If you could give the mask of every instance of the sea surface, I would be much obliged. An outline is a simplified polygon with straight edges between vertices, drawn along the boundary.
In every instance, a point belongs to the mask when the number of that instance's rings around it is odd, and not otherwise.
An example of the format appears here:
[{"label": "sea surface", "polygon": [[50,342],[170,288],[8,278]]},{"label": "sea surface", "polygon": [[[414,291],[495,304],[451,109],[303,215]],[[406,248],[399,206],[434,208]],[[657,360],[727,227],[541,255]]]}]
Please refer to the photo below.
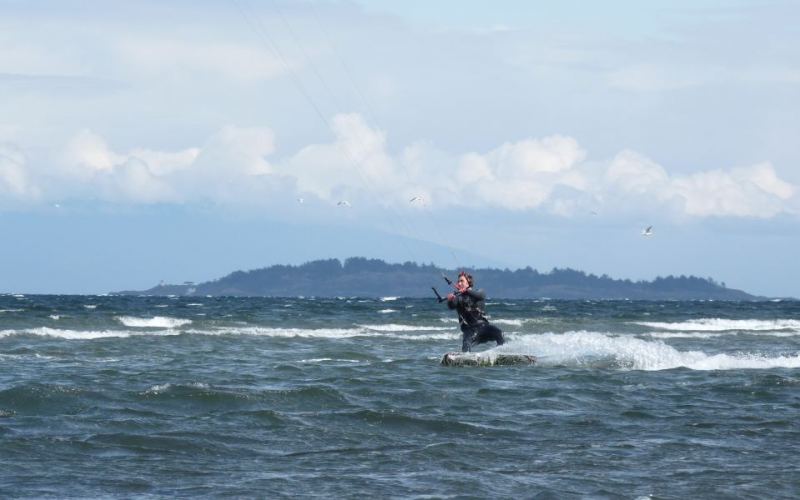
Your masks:
[{"label": "sea surface", "polygon": [[443,353],[460,348],[460,338],[453,312],[432,300],[396,298],[364,299],[65,296],[0,295],[0,497],[79,498],[217,497],[580,498],[796,498],[800,497],[800,302],[686,302],[490,300],[487,308],[493,322],[504,330],[508,342],[500,348],[483,344],[480,350],[533,354],[539,359],[534,366],[444,367],[438,364]]}]

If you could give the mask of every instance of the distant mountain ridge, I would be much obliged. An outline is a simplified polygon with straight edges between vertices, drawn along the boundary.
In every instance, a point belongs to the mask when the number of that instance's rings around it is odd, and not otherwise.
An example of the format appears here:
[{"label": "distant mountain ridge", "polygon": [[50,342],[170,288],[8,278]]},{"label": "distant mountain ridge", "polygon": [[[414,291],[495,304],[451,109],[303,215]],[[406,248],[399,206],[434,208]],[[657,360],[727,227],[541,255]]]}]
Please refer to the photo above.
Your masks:
[{"label": "distant mountain ridge", "polygon": [[[442,273],[455,280],[458,271],[417,263],[392,264],[379,259],[352,257],[342,262],[337,259],[318,260],[296,266],[278,265],[247,271],[237,271],[219,279],[197,284],[188,282],[181,285],[161,284],[147,290],[114,292],[120,294],[223,296],[338,297],[377,297],[388,296],[419,297],[434,296],[430,286],[436,286],[442,293],[449,290],[441,277]],[[481,269],[467,269],[475,278],[477,288],[483,288],[489,297],[514,299],[537,298],[570,299],[692,300],[758,300],[763,299],[740,290],[730,289],[710,278],[683,276],[658,277],[652,281],[637,281],[615,279],[605,275],[599,276],[572,269],[554,269],[546,274],[527,267],[517,270],[485,268]]]}]

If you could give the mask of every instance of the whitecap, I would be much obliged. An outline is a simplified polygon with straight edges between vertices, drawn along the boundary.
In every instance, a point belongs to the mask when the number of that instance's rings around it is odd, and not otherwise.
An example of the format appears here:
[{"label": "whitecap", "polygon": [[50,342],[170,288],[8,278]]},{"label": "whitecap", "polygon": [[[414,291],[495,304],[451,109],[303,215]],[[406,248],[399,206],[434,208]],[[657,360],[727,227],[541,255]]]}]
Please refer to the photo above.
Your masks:
[{"label": "whitecap", "polygon": [[377,311],[382,314],[385,314],[397,312],[395,309],[384,309]]},{"label": "whitecap", "polygon": [[144,392],[146,393],[144,394],[159,394],[164,392],[169,389],[172,385],[173,384],[167,383],[163,384],[161,384],[152,386]]},{"label": "whitecap", "polygon": [[[4,330],[0,331],[0,338],[18,335],[35,335],[39,336],[59,338],[67,340],[90,340],[108,338],[127,338],[136,335],[145,335],[141,333],[124,330],[78,330],[58,329],[46,327],[33,328],[16,330]],[[147,335],[156,335],[160,336],[179,335],[182,333],[176,330],[163,330],[156,333],[148,333]]]},{"label": "whitecap", "polygon": [[328,358],[313,358],[311,359],[303,359],[298,362],[303,363],[312,363],[333,362],[337,362],[352,363],[357,364],[363,361],[357,360],[348,359]]},{"label": "whitecap", "polygon": [[145,318],[126,316],[121,316],[116,318],[120,322],[127,327],[144,328],[177,328],[186,325],[191,324],[192,320],[187,319],[158,316],[149,318]]},{"label": "whitecap", "polygon": [[735,354],[717,353],[712,354],[699,351],[681,351],[659,340],[647,340],[635,337],[588,331],[572,331],[563,333],[548,333],[532,335],[515,336],[502,346],[493,349],[497,352],[503,352],[535,355],[540,365],[551,366],[565,365],[570,366],[605,366],[636,370],[654,371],[678,368],[686,368],[694,370],[728,370],[784,368],[800,368],[800,355],[776,356],[772,357],[759,353],[739,353]]},{"label": "whitecap", "polygon": [[[171,389],[175,385],[171,383],[165,383],[163,384],[157,384],[152,386],[144,392],[147,394],[151,394],[155,395],[163,393]],[[209,389],[210,387],[208,384],[199,382],[194,382],[186,384],[184,386],[200,389]]]},{"label": "whitecap", "polygon": [[112,337],[121,338],[129,337],[131,332],[125,331],[103,330],[105,331],[88,331],[66,330],[43,327],[38,328],[34,328],[18,330],[6,330],[0,331],[0,337],[4,337],[18,335],[33,335],[60,338],[70,340],[89,340],[103,338],[108,338]]},{"label": "whitecap", "polygon": [[392,296],[387,296],[385,297],[381,297],[379,300],[383,302],[391,301],[395,301],[400,297]]},{"label": "whitecap", "polygon": [[690,338],[697,339],[708,339],[723,336],[723,333],[688,332],[650,332],[645,335],[653,338],[662,339],[686,339]]},{"label": "whitecap", "polygon": [[[208,330],[191,329],[182,333],[205,335],[246,335],[285,338],[307,338],[340,339],[362,337],[400,338],[398,339],[427,341],[434,340],[449,340],[459,337],[448,328],[449,332],[413,334],[402,331],[377,331],[364,328],[324,328],[314,329],[292,328],[244,327],[224,327]],[[416,327],[413,331],[420,331]]]},{"label": "whitecap", "polygon": [[357,325],[359,326],[371,330],[386,332],[418,331],[443,331],[450,330],[452,329],[449,327],[429,326],[417,325],[391,324],[369,324],[365,325]]},{"label": "whitecap", "polygon": [[795,330],[800,331],[800,320],[790,319],[772,319],[768,320],[754,319],[749,319],[735,320],[719,318],[703,318],[701,319],[678,322],[636,322],[636,324],[648,327],[662,330],[679,331],[766,331]]},{"label": "whitecap", "polygon": [[497,324],[501,324],[515,326],[522,326],[523,323],[528,320],[520,319],[494,319],[490,322]]}]

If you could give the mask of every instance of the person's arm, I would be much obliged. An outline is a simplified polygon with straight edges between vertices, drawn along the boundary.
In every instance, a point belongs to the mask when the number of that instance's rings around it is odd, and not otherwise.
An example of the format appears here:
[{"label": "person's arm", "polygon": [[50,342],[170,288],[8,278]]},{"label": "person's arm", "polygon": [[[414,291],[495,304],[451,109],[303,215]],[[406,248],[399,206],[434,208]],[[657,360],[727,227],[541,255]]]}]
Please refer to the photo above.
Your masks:
[{"label": "person's arm", "polygon": [[485,300],[486,294],[485,296],[485,292],[481,289],[475,290],[471,288],[470,288],[461,293],[468,295],[474,299],[479,300]]}]

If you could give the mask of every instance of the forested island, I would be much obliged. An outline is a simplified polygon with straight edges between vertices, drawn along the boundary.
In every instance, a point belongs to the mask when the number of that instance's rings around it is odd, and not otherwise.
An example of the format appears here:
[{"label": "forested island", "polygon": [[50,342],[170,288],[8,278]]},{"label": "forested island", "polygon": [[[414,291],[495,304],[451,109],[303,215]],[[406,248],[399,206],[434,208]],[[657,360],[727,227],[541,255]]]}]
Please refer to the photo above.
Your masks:
[{"label": "forested island", "polygon": [[[147,290],[114,292],[118,294],[201,296],[345,297],[420,297],[433,296],[432,285],[444,292],[449,290],[441,275],[456,279],[457,270],[439,268],[431,264],[403,263],[387,263],[382,260],[354,257],[341,262],[337,259],[318,260],[299,265],[278,265],[247,271],[237,271],[218,279],[202,283],[161,284]],[[528,299],[538,298],[567,299],[695,300],[757,300],[764,299],[739,290],[731,289],[713,279],[690,276],[675,276],[659,277],[651,281],[634,281],[595,275],[572,269],[554,269],[544,274],[528,266],[521,269],[466,269],[475,277],[478,287],[485,289],[491,298]]]}]

